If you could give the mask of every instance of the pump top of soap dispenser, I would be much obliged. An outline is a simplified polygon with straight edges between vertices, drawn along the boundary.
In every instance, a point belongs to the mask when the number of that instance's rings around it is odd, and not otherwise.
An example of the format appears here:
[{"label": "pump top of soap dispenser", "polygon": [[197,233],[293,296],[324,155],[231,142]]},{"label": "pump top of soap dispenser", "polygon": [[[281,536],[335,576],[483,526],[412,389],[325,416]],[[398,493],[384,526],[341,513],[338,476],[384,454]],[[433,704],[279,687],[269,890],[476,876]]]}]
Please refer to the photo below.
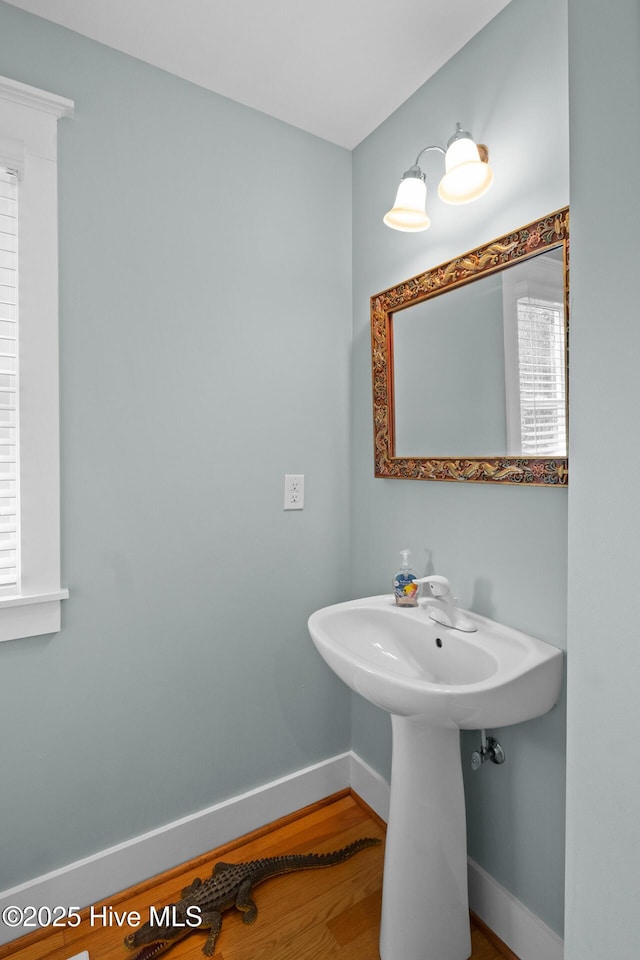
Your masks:
[{"label": "pump top of soap dispenser", "polygon": [[402,560],[400,569],[396,574],[393,581],[395,602],[398,606],[417,606],[419,588],[416,575],[409,565],[410,550],[406,549],[400,552]]}]

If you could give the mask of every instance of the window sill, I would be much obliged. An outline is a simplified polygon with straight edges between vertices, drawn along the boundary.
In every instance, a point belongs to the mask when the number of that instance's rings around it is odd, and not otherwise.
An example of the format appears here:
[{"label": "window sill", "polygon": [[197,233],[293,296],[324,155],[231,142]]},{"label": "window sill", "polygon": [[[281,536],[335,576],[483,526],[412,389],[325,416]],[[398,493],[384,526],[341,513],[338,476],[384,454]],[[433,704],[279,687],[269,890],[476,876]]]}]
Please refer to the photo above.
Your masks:
[{"label": "window sill", "polygon": [[66,588],[49,593],[8,597],[0,597],[0,642],[5,641],[59,632],[61,623],[60,601],[69,597],[69,592]]}]

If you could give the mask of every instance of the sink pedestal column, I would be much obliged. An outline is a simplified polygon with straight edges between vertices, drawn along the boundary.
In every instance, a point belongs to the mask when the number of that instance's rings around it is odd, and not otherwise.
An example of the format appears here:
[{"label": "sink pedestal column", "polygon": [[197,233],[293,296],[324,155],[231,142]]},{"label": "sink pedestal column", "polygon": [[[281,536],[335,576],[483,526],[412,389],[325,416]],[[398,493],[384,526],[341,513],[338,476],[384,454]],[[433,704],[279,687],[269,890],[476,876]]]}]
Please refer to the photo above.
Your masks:
[{"label": "sink pedestal column", "polygon": [[382,960],[469,960],[471,948],[467,877],[466,822],[460,750],[459,729],[432,726],[422,718],[409,718],[392,715],[393,745],[390,808],[385,855],[380,953]]}]

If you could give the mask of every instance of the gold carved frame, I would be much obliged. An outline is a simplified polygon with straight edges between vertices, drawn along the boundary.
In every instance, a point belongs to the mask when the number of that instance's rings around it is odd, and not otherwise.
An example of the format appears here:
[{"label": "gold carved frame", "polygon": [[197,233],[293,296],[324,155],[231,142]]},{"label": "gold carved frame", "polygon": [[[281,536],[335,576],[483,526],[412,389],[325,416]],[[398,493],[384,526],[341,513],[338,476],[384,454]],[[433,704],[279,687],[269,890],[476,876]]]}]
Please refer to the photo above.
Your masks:
[{"label": "gold carved frame", "polygon": [[393,336],[392,313],[505,268],[511,264],[559,246],[563,247],[565,290],[565,345],[567,361],[567,398],[568,394],[569,270],[569,208],[565,207],[474,250],[371,297],[371,324],[375,475],[379,478],[501,483],[546,486],[566,486],[568,482],[568,458],[494,456],[480,457],[395,457],[394,430]]}]

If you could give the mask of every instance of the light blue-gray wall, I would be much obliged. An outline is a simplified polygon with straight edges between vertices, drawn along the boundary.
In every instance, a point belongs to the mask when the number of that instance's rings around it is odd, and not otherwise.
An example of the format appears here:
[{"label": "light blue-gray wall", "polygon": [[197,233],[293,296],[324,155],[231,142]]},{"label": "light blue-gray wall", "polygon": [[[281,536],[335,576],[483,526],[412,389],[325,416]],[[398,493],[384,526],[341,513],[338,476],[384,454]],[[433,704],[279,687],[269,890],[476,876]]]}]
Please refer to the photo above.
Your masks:
[{"label": "light blue-gray wall", "polygon": [[[0,644],[0,890],[11,886],[349,748],[348,692],[322,665],[309,640],[305,621],[313,609],[348,595],[351,288],[351,153],[0,2],[0,74],[75,99],[76,118],[60,123],[60,292],[63,582],[70,590],[59,635]],[[282,512],[284,473],[307,475],[305,511]]]},{"label": "light blue-gray wall", "polygon": [[[463,604],[564,646],[569,589],[568,803],[566,944],[568,960],[636,959],[638,937],[638,779],[633,761],[640,645],[636,621],[638,520],[634,390],[638,332],[635,281],[638,128],[626,122],[639,98],[640,25],[636,0],[619,0],[613,11],[594,0],[568,0],[570,85],[567,81],[567,0],[513,0],[506,10],[353,153],[348,153],[0,3],[0,73],[76,99],[76,119],[61,123],[61,308],[63,569],[71,594],[60,635],[0,646],[1,888],[14,884],[353,745],[375,768],[389,772],[390,732],[387,718],[354,698],[350,721],[348,696],[310,649],[304,621],[311,608],[348,596],[388,590],[399,549],[411,546],[417,566],[450,575]],[[569,491],[373,480],[368,298],[375,292],[569,201],[569,128],[571,132],[572,276],[571,483]],[[470,854],[557,931],[562,927],[564,703],[539,721],[499,731],[509,762],[468,777]],[[401,173],[424,143],[445,140],[458,119],[489,144],[497,182],[488,197],[469,208],[446,208],[435,199],[436,165],[430,163],[432,230],[405,237],[381,227]],[[301,514],[281,512],[283,472],[307,473],[307,507]],[[634,150],[626,162],[612,148],[623,131]],[[352,510],[344,489],[352,465]],[[353,161],[353,263],[350,212]],[[283,202],[293,179],[294,203]],[[476,742],[465,734],[465,757]],[[232,190],[238,168],[244,185]]]},{"label": "light blue-gray wall", "polygon": [[595,0],[569,0],[569,44],[571,127],[572,297],[575,317],[571,347],[571,465],[569,548],[569,631],[567,815],[567,889],[566,960],[636,960],[640,949],[640,828],[637,747],[640,712],[640,649],[639,590],[640,499],[635,488],[640,471],[640,445],[638,441],[638,359],[640,355],[640,324],[638,314],[638,217],[640,198],[637,157],[640,151],[640,8],[636,0],[620,0],[606,8]]},{"label": "light blue-gray wall", "polygon": [[395,313],[392,321],[395,425],[394,435],[396,455],[402,457],[421,456],[428,450],[431,456],[485,456],[508,453],[506,412],[505,361],[502,278],[499,273],[447,292],[446,296],[438,296]]},{"label": "light blue-gray wall", "polygon": [[[567,13],[565,0],[514,0],[505,10],[354,151],[353,544],[354,594],[363,595],[388,591],[400,550],[409,546],[419,575],[429,570],[450,577],[461,604],[536,635],[564,649],[566,643],[566,586],[567,490],[373,479],[369,314],[369,296],[566,204],[569,198],[567,39]],[[509,761],[502,768],[489,765],[467,777],[469,855],[551,927],[562,933],[564,886],[564,705],[563,701],[547,717],[498,732]],[[382,215],[391,206],[399,177],[425,144],[446,142],[458,121],[488,146],[496,180],[490,193],[470,207],[447,207],[438,200],[435,189],[442,170],[440,158],[428,153],[426,166],[432,226],[426,233],[413,235],[391,231],[382,224]],[[390,760],[390,723],[385,715],[354,697],[352,748],[378,769],[388,773]],[[463,757],[467,768],[479,735],[463,735]],[[438,359],[425,357],[425,371]]]}]

